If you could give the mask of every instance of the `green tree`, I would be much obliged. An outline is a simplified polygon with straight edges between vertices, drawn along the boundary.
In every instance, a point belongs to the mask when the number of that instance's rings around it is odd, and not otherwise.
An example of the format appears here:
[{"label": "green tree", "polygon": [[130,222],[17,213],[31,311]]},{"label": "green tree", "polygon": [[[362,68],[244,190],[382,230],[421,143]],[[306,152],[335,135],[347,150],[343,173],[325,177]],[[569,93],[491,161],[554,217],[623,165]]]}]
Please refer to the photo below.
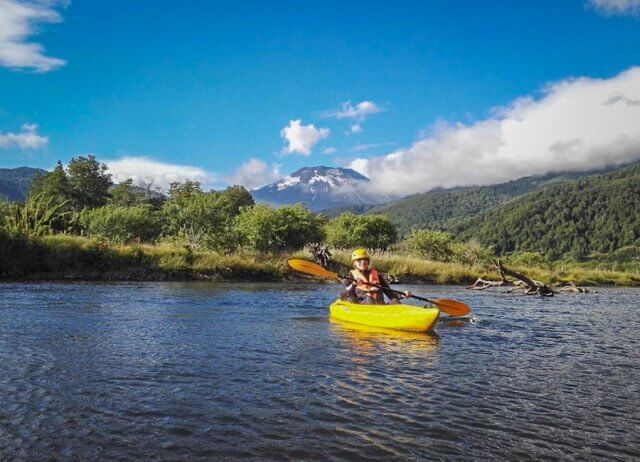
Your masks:
[{"label": "green tree", "polygon": [[203,192],[198,182],[187,181],[181,184],[175,182],[170,186],[168,199],[163,205],[162,210],[165,222],[165,231],[167,235],[187,241],[193,247],[203,247],[216,250],[231,250],[238,244],[234,229],[234,219],[237,213],[237,205],[236,190],[231,194],[213,191]]},{"label": "green tree", "polygon": [[412,230],[410,234],[406,237],[402,243],[402,247],[409,251],[417,254],[426,259],[438,261],[449,261],[453,259],[454,255],[454,250],[453,246],[454,240],[454,236],[450,233],[440,231],[425,229],[420,230]]},{"label": "green tree", "polygon": [[139,203],[139,196],[134,189],[132,179],[128,179],[112,187],[109,191],[109,202],[114,205],[121,206],[133,206]]},{"label": "green tree", "polygon": [[150,205],[122,206],[112,204],[92,209],[84,209],[80,215],[80,224],[87,235],[101,237],[117,243],[124,243],[132,241],[152,241],[158,238],[162,229],[159,213],[154,211]]},{"label": "green tree", "polygon": [[308,209],[301,205],[293,205],[274,208],[264,204],[258,204],[251,207],[246,207],[242,209],[236,220],[236,229],[243,245],[253,250],[264,252],[275,252],[300,249],[309,243],[322,241],[321,223],[318,217],[314,216]]},{"label": "green tree", "polygon": [[398,240],[398,235],[396,227],[387,216],[381,215],[357,215],[349,212],[343,214],[328,222],[325,228],[327,244],[333,247],[340,248],[345,248],[364,247],[372,249],[386,249]]},{"label": "green tree", "polygon": [[239,214],[241,208],[253,206],[254,202],[253,197],[247,189],[241,186],[232,186],[221,192],[222,197],[226,203],[226,213],[230,216],[235,216]]},{"label": "green tree", "polygon": [[109,196],[109,188],[112,186],[111,175],[107,173],[107,168],[106,164],[98,162],[92,154],[86,157],[80,156],[76,158],[72,158],[67,167],[67,172],[71,189],[71,193],[74,204],[77,208],[91,207],[98,207],[106,204]]},{"label": "green tree", "polygon": [[71,188],[67,174],[61,162],[58,161],[55,168],[51,171],[37,177],[32,184],[30,189],[29,194],[41,194],[48,199],[53,197],[53,203],[58,204],[70,200],[72,195],[71,192]]}]

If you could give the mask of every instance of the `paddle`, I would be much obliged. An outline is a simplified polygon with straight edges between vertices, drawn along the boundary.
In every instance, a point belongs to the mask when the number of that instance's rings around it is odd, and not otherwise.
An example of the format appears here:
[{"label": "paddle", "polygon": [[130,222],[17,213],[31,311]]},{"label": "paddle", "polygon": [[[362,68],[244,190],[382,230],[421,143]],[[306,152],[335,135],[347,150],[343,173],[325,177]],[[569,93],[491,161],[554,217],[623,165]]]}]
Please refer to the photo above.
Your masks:
[{"label": "paddle", "polygon": [[[347,279],[355,282],[355,279],[329,271],[317,264],[305,260],[297,259],[291,259],[287,262],[293,270],[318,277],[330,279]],[[412,298],[430,303],[434,305],[447,314],[458,317],[467,315],[471,309],[465,304],[459,301],[448,299],[436,299],[434,300],[414,295],[411,295]],[[369,284],[372,286],[388,290],[399,295],[404,295],[404,292],[391,289],[375,284]]]}]

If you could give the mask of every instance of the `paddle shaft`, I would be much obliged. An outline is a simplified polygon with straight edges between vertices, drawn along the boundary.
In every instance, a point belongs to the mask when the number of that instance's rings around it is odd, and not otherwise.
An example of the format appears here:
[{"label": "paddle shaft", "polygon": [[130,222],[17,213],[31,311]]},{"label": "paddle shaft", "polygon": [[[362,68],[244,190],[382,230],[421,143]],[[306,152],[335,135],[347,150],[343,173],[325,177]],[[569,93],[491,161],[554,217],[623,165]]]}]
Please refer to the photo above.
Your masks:
[{"label": "paddle shaft", "polygon": [[[393,289],[389,287],[378,284],[366,282],[365,284],[378,288],[382,289],[387,290],[396,294],[404,295],[404,292]],[[410,298],[415,298],[415,299],[435,304],[435,301],[422,297],[411,294]],[[339,276],[340,278],[349,280],[353,282],[359,282],[355,279],[347,276]]]}]

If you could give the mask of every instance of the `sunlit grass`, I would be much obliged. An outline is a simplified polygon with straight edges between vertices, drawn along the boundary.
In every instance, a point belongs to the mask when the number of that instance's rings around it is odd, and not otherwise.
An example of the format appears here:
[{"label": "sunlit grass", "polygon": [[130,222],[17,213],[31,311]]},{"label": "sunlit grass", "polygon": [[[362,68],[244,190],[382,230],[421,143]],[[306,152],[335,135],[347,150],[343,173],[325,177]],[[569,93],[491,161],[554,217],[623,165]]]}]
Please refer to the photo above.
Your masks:
[{"label": "sunlit grass", "polygon": [[[309,252],[303,251],[286,254],[263,254],[252,252],[240,252],[228,254],[205,250],[191,250],[187,247],[176,243],[142,244],[112,244],[96,239],[59,234],[24,240],[13,246],[0,264],[0,275],[5,278],[96,279],[141,279],[164,280],[177,279],[278,281],[294,277],[289,270],[286,263],[287,258],[309,258]],[[372,256],[373,264],[393,282],[411,282],[416,281],[440,284],[468,284],[480,277],[487,279],[497,279],[498,275],[494,268],[451,262],[431,261],[401,252],[374,252]],[[579,285],[640,285],[640,273],[637,268],[629,271],[595,268],[590,264],[566,263],[552,263],[543,267],[517,266],[513,269],[548,284],[573,282]],[[344,273],[350,268],[350,252],[333,250],[334,270]]]}]

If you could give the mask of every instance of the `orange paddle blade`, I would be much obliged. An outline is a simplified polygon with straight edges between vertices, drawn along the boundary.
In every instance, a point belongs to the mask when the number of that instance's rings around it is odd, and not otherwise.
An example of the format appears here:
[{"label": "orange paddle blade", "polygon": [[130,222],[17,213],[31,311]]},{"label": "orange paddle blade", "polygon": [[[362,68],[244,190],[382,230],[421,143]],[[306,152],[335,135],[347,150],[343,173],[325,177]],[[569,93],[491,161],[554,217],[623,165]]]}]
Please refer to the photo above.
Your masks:
[{"label": "orange paddle blade", "polygon": [[469,306],[459,301],[454,300],[450,299],[437,299],[430,301],[434,304],[442,311],[452,316],[458,317],[467,315],[470,311]]},{"label": "orange paddle blade", "polygon": [[319,265],[305,260],[297,259],[291,259],[287,261],[291,268],[296,271],[314,276],[323,278],[336,279],[338,278],[338,274],[329,271]]}]

